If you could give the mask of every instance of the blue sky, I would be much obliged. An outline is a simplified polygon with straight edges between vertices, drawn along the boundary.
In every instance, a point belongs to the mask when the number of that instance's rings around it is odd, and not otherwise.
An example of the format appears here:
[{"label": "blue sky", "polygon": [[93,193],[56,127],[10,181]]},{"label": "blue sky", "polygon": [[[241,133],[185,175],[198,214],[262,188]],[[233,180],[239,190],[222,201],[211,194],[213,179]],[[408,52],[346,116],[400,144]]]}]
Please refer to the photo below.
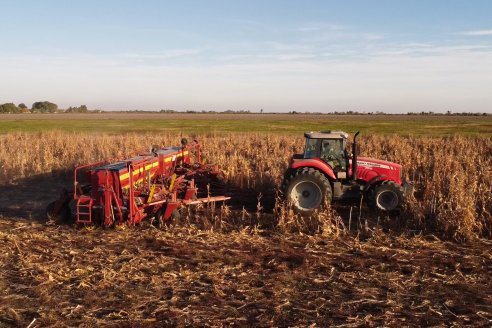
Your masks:
[{"label": "blue sky", "polygon": [[114,109],[240,110],[289,111],[342,111],[346,110],[399,112],[416,111],[465,111],[492,112],[492,1],[368,1],[78,1],[21,1],[0,1],[0,102],[27,103],[42,100],[54,101],[61,107],[85,104],[91,108]]}]

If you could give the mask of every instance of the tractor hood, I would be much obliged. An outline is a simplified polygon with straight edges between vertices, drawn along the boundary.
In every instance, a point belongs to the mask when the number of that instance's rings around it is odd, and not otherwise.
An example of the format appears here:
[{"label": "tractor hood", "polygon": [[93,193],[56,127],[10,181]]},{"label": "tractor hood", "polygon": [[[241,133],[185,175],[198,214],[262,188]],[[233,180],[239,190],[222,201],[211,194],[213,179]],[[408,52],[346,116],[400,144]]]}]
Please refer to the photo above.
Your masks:
[{"label": "tractor hood", "polygon": [[396,163],[391,162],[367,157],[360,157],[360,155],[357,159],[357,164],[362,166],[369,167],[376,167],[391,170],[401,170],[402,166]]},{"label": "tractor hood", "polygon": [[368,181],[379,176],[383,175],[397,183],[401,184],[401,170],[402,166],[398,164],[392,162],[376,159],[365,157],[357,157],[357,178],[363,180]]}]

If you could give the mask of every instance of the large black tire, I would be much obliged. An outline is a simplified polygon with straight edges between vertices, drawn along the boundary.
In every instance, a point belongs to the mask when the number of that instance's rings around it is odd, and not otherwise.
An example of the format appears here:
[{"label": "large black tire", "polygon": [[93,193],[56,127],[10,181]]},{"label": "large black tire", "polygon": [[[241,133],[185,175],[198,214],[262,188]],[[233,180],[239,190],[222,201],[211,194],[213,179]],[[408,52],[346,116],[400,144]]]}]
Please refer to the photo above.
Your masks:
[{"label": "large black tire", "polygon": [[370,200],[370,204],[374,207],[379,209],[383,211],[392,211],[398,208],[400,208],[403,203],[403,196],[402,187],[398,184],[392,181],[389,181],[380,185],[375,188]]},{"label": "large black tire", "polygon": [[317,170],[312,168],[303,168],[292,173],[291,175],[284,178],[283,187],[284,196],[293,207],[296,212],[303,215],[310,215],[316,210],[323,208],[325,202],[331,202],[332,198],[332,190],[331,185],[328,179],[324,174]]},{"label": "large black tire", "polygon": [[69,223],[71,218],[71,212],[70,208],[68,204],[64,204],[60,209],[58,213],[54,212],[56,202],[52,202],[47,206],[46,210],[45,215],[46,213],[46,219],[49,221],[54,221],[60,223]]}]

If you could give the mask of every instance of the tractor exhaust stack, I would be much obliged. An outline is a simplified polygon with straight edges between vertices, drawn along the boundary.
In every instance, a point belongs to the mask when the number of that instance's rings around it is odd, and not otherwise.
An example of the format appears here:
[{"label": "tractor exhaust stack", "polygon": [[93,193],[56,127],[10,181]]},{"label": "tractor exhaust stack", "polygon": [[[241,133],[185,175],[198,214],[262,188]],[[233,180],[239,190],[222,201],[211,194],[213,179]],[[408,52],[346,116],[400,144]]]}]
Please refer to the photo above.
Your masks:
[{"label": "tractor exhaust stack", "polygon": [[356,139],[360,132],[358,131],[357,131],[354,136],[354,138],[352,146],[352,178],[350,178],[354,181],[356,181],[357,177],[357,155],[358,149],[356,141]]}]

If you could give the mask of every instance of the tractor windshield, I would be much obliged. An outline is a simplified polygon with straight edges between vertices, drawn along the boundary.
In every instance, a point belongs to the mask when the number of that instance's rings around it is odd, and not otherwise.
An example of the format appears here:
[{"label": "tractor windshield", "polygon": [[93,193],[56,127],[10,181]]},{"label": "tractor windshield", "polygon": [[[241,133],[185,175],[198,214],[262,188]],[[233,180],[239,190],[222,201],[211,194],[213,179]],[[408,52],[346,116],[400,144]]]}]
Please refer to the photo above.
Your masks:
[{"label": "tractor windshield", "polygon": [[313,139],[307,138],[306,141],[304,156],[305,159],[313,158],[317,157],[318,149],[318,140],[320,139]]},{"label": "tractor windshield", "polygon": [[326,139],[322,140],[320,157],[334,169],[345,170],[346,163],[344,153],[344,144],[342,139]]}]

